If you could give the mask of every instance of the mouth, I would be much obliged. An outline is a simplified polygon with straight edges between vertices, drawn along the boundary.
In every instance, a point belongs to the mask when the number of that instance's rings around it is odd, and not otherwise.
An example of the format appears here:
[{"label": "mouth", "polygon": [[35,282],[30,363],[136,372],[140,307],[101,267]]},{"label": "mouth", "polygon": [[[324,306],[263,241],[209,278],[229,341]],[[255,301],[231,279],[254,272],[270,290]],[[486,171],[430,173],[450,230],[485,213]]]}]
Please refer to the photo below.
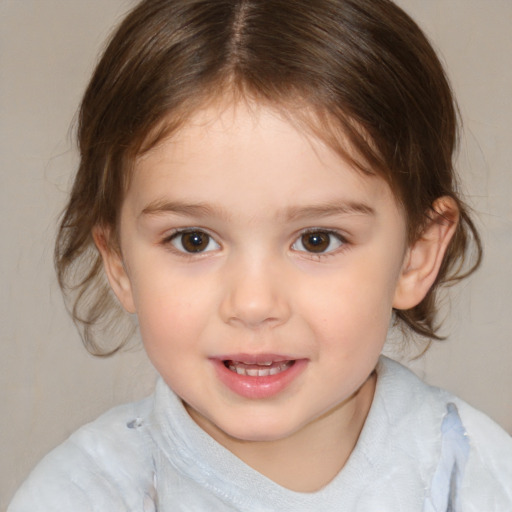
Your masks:
[{"label": "mouth", "polygon": [[275,361],[271,360],[258,362],[242,361],[228,360],[224,360],[223,363],[226,368],[239,375],[251,377],[264,377],[273,376],[285,371],[292,367],[295,363],[295,360],[289,360]]},{"label": "mouth", "polygon": [[308,359],[294,359],[288,356],[273,354],[259,354],[255,355],[241,354],[232,355],[212,359],[216,373],[221,383],[236,394],[245,398],[256,399],[270,398],[281,393],[295,382],[308,366]]}]

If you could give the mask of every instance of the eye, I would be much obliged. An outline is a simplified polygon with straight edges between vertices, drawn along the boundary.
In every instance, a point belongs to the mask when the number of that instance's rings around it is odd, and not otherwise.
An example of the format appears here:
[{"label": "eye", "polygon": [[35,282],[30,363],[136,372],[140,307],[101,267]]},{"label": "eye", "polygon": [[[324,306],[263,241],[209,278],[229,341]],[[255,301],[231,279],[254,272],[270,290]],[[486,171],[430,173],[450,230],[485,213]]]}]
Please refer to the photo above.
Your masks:
[{"label": "eye", "polygon": [[295,242],[292,246],[292,250],[302,251],[312,253],[326,253],[334,251],[343,245],[345,241],[343,239],[338,233],[332,231],[320,230],[304,232]]},{"label": "eye", "polygon": [[181,231],[176,233],[170,237],[169,241],[178,251],[186,253],[198,253],[209,252],[220,248],[219,244],[209,235],[203,231],[197,230],[189,230],[185,231]]}]

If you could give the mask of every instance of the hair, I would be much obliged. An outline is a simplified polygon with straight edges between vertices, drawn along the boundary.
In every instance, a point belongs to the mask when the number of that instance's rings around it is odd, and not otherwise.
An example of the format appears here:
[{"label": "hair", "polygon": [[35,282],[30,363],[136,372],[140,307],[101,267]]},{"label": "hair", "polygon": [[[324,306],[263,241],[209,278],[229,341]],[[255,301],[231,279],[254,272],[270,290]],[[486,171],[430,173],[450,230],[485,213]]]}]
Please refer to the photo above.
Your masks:
[{"label": "hair", "polygon": [[[459,193],[453,162],[458,136],[457,109],[444,70],[428,40],[413,20],[390,0],[184,0],[144,0],[133,9],[116,30],[94,72],[81,104],[77,137],[81,160],[68,203],[62,218],[56,243],[55,259],[59,282],[87,348],[96,355],[108,355],[119,349],[129,336],[117,333],[119,344],[103,346],[100,332],[107,339],[118,329],[121,309],[106,280],[92,234],[97,225],[117,234],[119,212],[136,158],[179,129],[199,109],[208,102],[229,95],[271,105],[316,134],[362,172],[380,175],[389,185],[406,216],[409,242],[416,240],[430,217],[435,200],[445,195],[454,199],[460,210],[459,222],[434,285],[420,304],[410,310],[394,311],[397,323],[429,340],[438,339],[436,296],[440,287],[466,277],[479,265],[482,253],[480,238]],[[468,264],[471,245],[475,248]]]}]

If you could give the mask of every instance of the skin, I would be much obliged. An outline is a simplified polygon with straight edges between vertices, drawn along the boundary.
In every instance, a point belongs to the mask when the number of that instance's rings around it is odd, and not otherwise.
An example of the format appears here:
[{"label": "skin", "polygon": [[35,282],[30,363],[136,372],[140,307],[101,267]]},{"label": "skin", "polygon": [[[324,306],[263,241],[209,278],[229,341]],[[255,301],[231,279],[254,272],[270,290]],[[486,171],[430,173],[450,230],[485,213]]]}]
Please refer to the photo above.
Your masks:
[{"label": "skin", "polygon": [[[260,472],[289,489],[306,492],[322,488],[340,471],[354,448],[372,402],[376,379],[374,370],[386,338],[393,308],[410,308],[419,303],[432,284],[457,221],[456,206],[447,198],[441,198],[434,207],[450,221],[433,221],[414,245],[406,246],[405,217],[387,184],[379,177],[360,174],[319,140],[303,133],[268,107],[240,105],[212,106],[197,113],[179,132],[139,159],[121,210],[119,251],[110,249],[108,230],[96,229],[94,235],[112,287],[125,308],[138,316],[141,334],[148,356],[168,385],[181,397],[192,419],[215,439]],[[238,353],[257,358],[261,354],[300,361],[302,370],[278,393],[258,399],[239,395],[222,382],[215,367],[220,361]],[[189,239],[180,232],[187,229],[203,235],[200,252],[187,252]],[[321,252],[313,252],[311,241],[319,241]],[[312,230],[317,238],[303,235]]]}]

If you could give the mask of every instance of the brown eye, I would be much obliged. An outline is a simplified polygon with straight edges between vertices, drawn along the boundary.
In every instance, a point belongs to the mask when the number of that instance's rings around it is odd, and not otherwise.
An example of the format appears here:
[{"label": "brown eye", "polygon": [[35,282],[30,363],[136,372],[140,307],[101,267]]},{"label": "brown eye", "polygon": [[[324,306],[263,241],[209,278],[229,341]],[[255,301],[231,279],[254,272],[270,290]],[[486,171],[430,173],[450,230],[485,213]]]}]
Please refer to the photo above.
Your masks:
[{"label": "brown eye", "polygon": [[202,231],[186,231],[176,233],[171,239],[171,244],[177,249],[182,252],[193,253],[208,252],[219,248],[219,245],[206,233]]},{"label": "brown eye", "polygon": [[308,233],[302,236],[301,240],[303,246],[307,251],[312,252],[323,252],[329,248],[330,242],[330,236],[326,233],[319,232],[315,233]]},{"label": "brown eye", "polygon": [[340,247],[343,243],[343,241],[337,233],[326,231],[311,231],[305,233],[293,244],[292,249],[312,253],[323,253],[330,252]]}]

